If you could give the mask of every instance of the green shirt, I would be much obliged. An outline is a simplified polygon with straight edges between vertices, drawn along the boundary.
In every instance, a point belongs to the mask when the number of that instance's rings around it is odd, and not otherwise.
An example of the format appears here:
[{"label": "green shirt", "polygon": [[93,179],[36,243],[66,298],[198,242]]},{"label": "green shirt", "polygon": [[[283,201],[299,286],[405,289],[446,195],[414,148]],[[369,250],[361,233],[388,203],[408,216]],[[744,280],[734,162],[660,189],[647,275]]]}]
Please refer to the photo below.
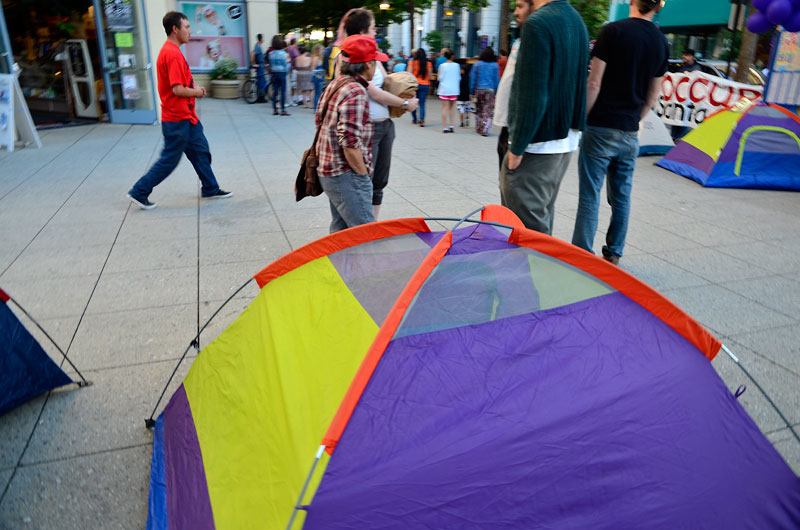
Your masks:
[{"label": "green shirt", "polygon": [[586,122],[586,81],[588,73],[588,33],[580,16],[566,0],[555,0],[537,9],[523,25],[519,51],[509,102],[509,129],[510,151],[517,156],[522,155],[529,144],[566,138],[570,129],[584,130]]}]

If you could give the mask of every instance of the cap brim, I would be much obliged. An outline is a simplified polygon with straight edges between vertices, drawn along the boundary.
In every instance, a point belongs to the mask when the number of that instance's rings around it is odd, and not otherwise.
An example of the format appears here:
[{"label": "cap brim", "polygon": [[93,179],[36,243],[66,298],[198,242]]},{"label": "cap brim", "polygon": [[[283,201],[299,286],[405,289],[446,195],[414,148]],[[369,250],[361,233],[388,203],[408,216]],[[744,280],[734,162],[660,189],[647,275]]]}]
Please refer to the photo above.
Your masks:
[{"label": "cap brim", "polygon": [[389,58],[388,55],[383,53],[378,52],[377,51],[375,60],[382,62],[388,62]]}]

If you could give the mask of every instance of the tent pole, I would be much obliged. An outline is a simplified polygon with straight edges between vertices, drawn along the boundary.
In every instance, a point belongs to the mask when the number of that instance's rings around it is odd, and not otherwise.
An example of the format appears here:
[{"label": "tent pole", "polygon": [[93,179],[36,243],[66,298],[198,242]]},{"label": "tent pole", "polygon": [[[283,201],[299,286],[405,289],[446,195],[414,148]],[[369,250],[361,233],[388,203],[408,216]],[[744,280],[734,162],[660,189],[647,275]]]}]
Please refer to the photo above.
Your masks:
[{"label": "tent pole", "polygon": [[737,357],[722,343],[721,348],[735,363],[756,386],[785,423],[796,440],[800,443],[800,437],[791,424],[781,411],[766,392],[745,368]]},{"label": "tent pole", "polygon": [[316,467],[324,452],[326,447],[325,445],[320,445],[315,456],[315,459],[307,476],[291,516],[286,528],[287,530],[291,530],[292,526],[294,523],[298,510],[307,509],[307,506],[302,506],[301,504],[306,493],[307,489]]},{"label": "tent pole", "polygon": [[61,354],[64,360],[68,363],[81,379],[81,381],[75,382],[79,387],[83,387],[91,385],[91,382],[86,380],[86,379],[68,357],[67,355],[54,340],[34,318],[13,298],[9,298],[21,312],[34,323],[37,327]]},{"label": "tent pole", "polygon": [[196,335],[182,355],[169,378],[149,418],[145,419],[145,424],[147,429],[152,429],[155,425],[154,417],[157,409],[178,369],[191,348],[198,349],[200,335],[221,310],[242,290],[255,278],[251,277],[230,296],[211,316],[199,330]]},{"label": "tent pole", "polygon": [[459,220],[457,223],[450,231],[453,231],[464,222],[474,215],[484,210],[484,206],[479,208],[471,212]]},{"label": "tent pole", "polygon": [[429,221],[442,221],[463,222],[467,222],[479,224],[483,224],[503,228],[512,229],[515,227],[508,225],[492,221],[476,220],[472,219],[441,217],[427,217],[422,220]]}]

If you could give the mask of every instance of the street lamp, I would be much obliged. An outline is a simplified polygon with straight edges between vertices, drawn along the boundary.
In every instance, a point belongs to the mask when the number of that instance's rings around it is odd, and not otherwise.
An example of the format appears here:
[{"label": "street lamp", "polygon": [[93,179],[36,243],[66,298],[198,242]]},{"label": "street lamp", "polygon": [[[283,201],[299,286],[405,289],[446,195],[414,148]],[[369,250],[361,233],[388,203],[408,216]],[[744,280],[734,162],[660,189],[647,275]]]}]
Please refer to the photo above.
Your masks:
[{"label": "street lamp", "polygon": [[422,32],[424,29],[425,28],[421,25],[418,25],[416,29],[418,30],[419,35],[418,37],[419,47],[422,48]]},{"label": "street lamp", "polygon": [[389,10],[391,6],[390,5],[389,3],[383,3],[379,4],[379,9],[382,10]]}]

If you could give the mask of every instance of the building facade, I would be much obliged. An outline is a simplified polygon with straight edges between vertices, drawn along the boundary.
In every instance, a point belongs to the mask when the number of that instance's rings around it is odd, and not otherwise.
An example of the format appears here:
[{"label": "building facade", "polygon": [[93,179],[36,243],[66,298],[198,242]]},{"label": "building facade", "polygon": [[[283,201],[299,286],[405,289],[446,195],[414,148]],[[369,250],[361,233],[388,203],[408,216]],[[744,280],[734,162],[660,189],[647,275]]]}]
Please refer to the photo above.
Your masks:
[{"label": "building facade", "polygon": [[155,61],[166,38],[161,19],[166,12],[175,10],[185,12],[192,26],[192,39],[182,48],[198,85],[206,85],[215,62],[223,57],[237,60],[242,75],[246,75],[250,53],[259,32],[269,36],[278,33],[278,0],[200,1],[165,0],[86,0],[66,4],[46,1],[2,0],[0,11],[0,72],[18,71],[21,88],[35,121],[42,123],[73,118],[107,120],[116,123],[154,123],[159,119],[160,107],[156,87]]},{"label": "building facade", "polygon": [[[458,57],[471,57],[477,55],[484,47],[491,46],[498,52],[500,29],[501,3],[497,0],[492,0],[488,6],[473,13],[465,9],[450,9],[447,1],[436,1],[420,15],[416,15],[414,21],[414,49],[421,46],[429,52],[438,52],[438,50],[430,50],[424,39],[432,31],[439,31],[443,38],[443,46],[453,49]],[[400,24],[392,24],[385,29],[386,37],[390,45],[390,52],[396,54],[403,52],[407,54],[412,50],[411,39],[411,22],[407,20]]]}]

